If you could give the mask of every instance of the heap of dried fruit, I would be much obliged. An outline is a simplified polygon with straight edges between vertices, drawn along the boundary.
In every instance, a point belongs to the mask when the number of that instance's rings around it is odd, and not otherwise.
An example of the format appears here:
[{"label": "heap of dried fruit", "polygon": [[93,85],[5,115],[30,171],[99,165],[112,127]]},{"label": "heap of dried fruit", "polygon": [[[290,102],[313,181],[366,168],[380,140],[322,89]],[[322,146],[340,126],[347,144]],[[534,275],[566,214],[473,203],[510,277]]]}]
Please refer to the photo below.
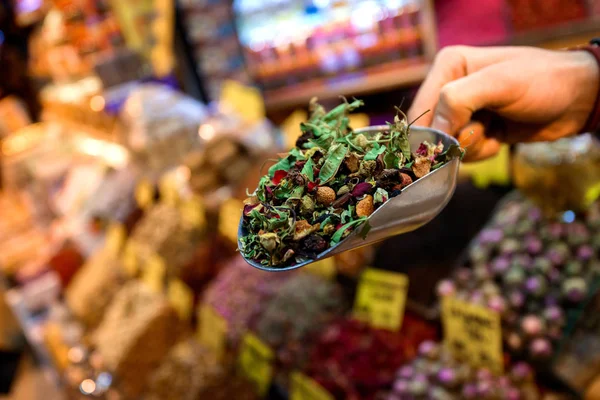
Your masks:
[{"label": "heap of dried fruit", "polygon": [[443,347],[435,342],[425,341],[419,347],[419,357],[398,370],[392,390],[388,395],[380,396],[385,400],[420,399],[431,399],[435,400],[450,399],[495,399],[516,400],[539,399],[539,394],[533,378],[532,370],[526,363],[516,363],[507,375],[495,376],[486,369],[474,369],[452,357],[450,353]]},{"label": "heap of dried fruit", "polygon": [[311,113],[310,119],[300,125],[302,134],[296,142],[296,146],[268,170],[268,174],[262,177],[255,192],[245,201],[243,226],[246,232],[241,239],[241,250],[245,257],[267,266],[287,266],[311,259],[341,241],[353,231],[362,226],[361,234],[366,235],[369,229],[368,218],[379,207],[413,182],[440,167],[453,158],[462,156],[463,150],[454,145],[445,150],[441,142],[431,144],[424,141],[413,154],[409,141],[410,125],[401,110],[386,132],[356,133],[349,125],[349,113],[363,104],[360,100],[341,104],[328,112],[314,100],[310,103]]}]

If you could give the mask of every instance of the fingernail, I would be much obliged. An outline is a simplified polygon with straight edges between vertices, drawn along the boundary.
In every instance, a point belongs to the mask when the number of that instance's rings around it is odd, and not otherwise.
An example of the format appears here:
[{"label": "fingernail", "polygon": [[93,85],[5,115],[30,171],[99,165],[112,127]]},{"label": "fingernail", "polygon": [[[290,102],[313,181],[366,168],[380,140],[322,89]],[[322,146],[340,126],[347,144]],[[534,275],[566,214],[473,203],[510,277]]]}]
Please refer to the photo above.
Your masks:
[{"label": "fingernail", "polygon": [[437,129],[445,133],[452,134],[451,129],[451,125],[450,121],[443,116],[438,114],[439,115],[435,115],[431,126],[433,129]]}]

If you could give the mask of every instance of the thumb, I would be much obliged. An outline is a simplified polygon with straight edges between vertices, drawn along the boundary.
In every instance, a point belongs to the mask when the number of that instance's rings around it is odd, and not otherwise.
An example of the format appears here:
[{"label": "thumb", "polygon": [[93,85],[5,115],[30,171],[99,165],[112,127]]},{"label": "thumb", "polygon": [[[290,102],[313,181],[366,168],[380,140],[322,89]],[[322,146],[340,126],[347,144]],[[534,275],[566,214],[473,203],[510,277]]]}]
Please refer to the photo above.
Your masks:
[{"label": "thumb", "polygon": [[484,108],[499,108],[516,101],[519,91],[513,89],[516,83],[515,79],[505,72],[510,70],[501,63],[490,66],[457,80],[450,82],[443,86],[440,92],[440,98],[435,110],[431,127],[455,136],[461,128],[468,124],[474,112]]}]

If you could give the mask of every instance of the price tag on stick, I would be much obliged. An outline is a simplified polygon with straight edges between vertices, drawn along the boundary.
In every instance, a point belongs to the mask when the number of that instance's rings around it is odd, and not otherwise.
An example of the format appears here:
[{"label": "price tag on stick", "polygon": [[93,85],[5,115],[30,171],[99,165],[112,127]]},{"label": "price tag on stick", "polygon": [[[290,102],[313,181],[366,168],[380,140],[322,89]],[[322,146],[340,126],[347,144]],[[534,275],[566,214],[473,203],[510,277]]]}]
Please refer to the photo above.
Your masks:
[{"label": "price tag on stick", "polygon": [[271,383],[273,372],[273,366],[274,354],[270,347],[268,346],[252,333],[248,333],[244,336],[238,361],[242,373],[255,385],[258,395],[261,397],[265,396]]},{"label": "price tag on stick", "polygon": [[221,206],[219,213],[219,232],[224,236],[234,243],[237,243],[238,228],[243,208],[243,201],[232,198],[225,201]]},{"label": "price tag on stick", "polygon": [[406,275],[392,272],[374,269],[367,269],[362,275],[359,284],[355,302],[353,314],[358,319],[367,322],[375,328],[380,328],[398,332],[402,324],[406,299],[408,288],[408,279]]},{"label": "price tag on stick", "polygon": [[122,263],[123,261],[123,266],[128,276],[133,277],[137,275],[139,268],[137,253],[136,243],[129,239],[124,249]]},{"label": "price tag on stick", "polygon": [[118,255],[122,248],[125,241],[126,234],[125,229],[122,224],[116,222],[112,222],[109,226],[107,230],[105,242],[105,247],[108,252],[113,255]]},{"label": "price tag on stick", "polygon": [[164,281],[166,274],[166,267],[165,262],[163,258],[157,254],[154,254],[146,260],[142,274],[142,281],[150,288],[157,293],[162,293],[164,288]]},{"label": "price tag on stick", "polygon": [[137,185],[135,191],[135,198],[138,205],[141,209],[146,210],[152,206],[154,202],[154,187],[151,182],[146,179],[142,179]]},{"label": "price tag on stick", "polygon": [[206,304],[202,304],[199,309],[198,321],[198,341],[214,351],[217,359],[221,360],[225,352],[227,343],[227,322],[214,308]]},{"label": "price tag on stick", "polygon": [[442,297],[442,320],[444,332],[444,343],[457,358],[467,360],[474,367],[486,367],[497,373],[503,373],[503,361],[501,327],[500,317],[498,313],[485,307],[456,299],[452,297]]},{"label": "price tag on stick", "polygon": [[317,382],[309,377],[299,372],[294,372],[291,376],[291,389],[290,400],[335,400],[334,397]]},{"label": "price tag on stick", "polygon": [[167,295],[170,302],[173,307],[177,312],[181,320],[185,321],[189,321],[192,314],[194,297],[192,290],[183,282],[178,279],[173,279],[169,282]]}]

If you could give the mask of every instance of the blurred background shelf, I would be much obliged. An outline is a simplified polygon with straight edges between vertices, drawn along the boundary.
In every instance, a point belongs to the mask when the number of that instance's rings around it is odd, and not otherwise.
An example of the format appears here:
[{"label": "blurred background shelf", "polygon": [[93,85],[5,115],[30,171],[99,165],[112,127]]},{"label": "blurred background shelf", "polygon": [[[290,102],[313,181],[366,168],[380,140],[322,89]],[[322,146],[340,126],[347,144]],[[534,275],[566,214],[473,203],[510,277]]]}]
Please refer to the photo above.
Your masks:
[{"label": "blurred background shelf", "polygon": [[430,67],[430,63],[422,61],[418,62],[401,60],[388,64],[374,67],[360,72],[344,74],[335,78],[312,80],[308,82],[294,85],[280,89],[265,91],[265,106],[271,111],[292,106],[306,105],[312,97],[317,97],[322,100],[336,98],[341,95],[350,96],[368,94],[383,90],[396,89],[416,85],[424,79]]}]

